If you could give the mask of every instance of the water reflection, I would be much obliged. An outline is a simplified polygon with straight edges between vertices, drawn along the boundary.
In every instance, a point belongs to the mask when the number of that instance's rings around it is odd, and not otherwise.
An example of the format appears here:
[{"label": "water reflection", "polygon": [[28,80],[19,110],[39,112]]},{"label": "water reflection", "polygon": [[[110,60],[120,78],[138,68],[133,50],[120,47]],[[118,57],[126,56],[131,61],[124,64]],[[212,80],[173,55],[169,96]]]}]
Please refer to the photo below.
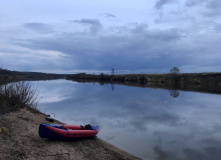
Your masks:
[{"label": "water reflection", "polygon": [[113,92],[114,90],[114,84],[111,84],[111,88]]},{"label": "water reflection", "polygon": [[179,90],[173,89],[175,90],[169,90],[170,95],[175,98],[179,96]]},{"label": "water reflection", "polygon": [[168,160],[216,160],[221,159],[221,106],[220,95],[215,95],[187,92],[182,92],[182,96],[176,96],[178,91],[172,92],[177,98],[172,98],[166,90],[132,87],[115,85],[113,92],[110,88],[111,85],[87,84],[83,84],[70,81],[60,80],[54,81],[38,82],[39,93],[41,98],[39,106],[40,110],[48,114],[53,114],[54,117],[68,124],[85,124],[89,123],[93,125],[98,125],[101,127],[98,137],[126,151],[144,159]]}]

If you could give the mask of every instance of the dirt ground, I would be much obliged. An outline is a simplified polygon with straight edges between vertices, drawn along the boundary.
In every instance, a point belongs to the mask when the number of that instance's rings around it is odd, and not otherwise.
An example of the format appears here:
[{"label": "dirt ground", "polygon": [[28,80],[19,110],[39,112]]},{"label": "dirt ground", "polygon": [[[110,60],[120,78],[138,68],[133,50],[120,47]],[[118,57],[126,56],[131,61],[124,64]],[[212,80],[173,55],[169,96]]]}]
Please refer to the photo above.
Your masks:
[{"label": "dirt ground", "polygon": [[[96,138],[80,140],[68,141],[60,141],[44,139],[39,136],[38,133],[39,124],[44,123],[52,123],[45,120],[45,115],[43,114],[30,112],[28,109],[24,108],[19,111],[8,113],[4,115],[0,115],[0,160],[20,160],[18,159],[27,160],[42,160],[40,159],[49,160],[93,160],[129,160],[135,160],[139,159],[107,143],[96,137]],[[55,121],[54,124],[58,124],[59,123]]]}]

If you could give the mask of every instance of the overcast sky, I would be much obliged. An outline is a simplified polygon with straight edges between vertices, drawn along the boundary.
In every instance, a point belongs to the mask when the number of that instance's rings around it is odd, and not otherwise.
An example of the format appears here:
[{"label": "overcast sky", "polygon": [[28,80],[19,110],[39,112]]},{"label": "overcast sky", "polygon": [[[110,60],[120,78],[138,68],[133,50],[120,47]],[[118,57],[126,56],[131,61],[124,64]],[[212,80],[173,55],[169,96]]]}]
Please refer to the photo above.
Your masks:
[{"label": "overcast sky", "polygon": [[34,71],[64,73],[74,73],[78,72],[97,73],[104,72],[109,74],[113,67],[116,73],[167,73],[171,68],[175,66],[179,68],[181,72],[221,72],[221,0],[110,0],[84,0],[80,1],[68,0],[0,0],[0,66],[7,69],[23,71]]}]

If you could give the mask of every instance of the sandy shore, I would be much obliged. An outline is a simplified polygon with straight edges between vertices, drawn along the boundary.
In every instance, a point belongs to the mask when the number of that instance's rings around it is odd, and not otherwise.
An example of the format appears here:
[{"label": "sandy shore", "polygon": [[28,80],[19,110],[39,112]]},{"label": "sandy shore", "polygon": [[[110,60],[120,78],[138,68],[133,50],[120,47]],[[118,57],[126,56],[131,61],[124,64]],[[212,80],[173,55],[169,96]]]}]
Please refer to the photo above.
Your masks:
[{"label": "sandy shore", "polygon": [[[51,123],[45,120],[45,115],[40,113],[34,113],[25,108],[19,111],[8,113],[4,115],[0,115],[0,160],[16,160],[20,159],[25,160],[38,160],[42,159],[47,160],[87,160],[91,159],[104,160],[115,160],[119,159],[124,160],[135,160],[139,159],[105,142],[98,138],[70,141],[59,141],[44,139],[39,137],[38,132],[39,124],[44,123]],[[55,120],[55,124],[59,122]]]}]

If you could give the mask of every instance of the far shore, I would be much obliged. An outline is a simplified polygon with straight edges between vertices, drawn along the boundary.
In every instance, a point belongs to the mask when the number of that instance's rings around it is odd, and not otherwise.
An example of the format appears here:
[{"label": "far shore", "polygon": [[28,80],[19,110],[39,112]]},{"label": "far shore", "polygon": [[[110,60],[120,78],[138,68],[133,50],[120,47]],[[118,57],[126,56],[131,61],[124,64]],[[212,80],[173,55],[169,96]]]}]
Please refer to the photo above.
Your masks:
[{"label": "far shore", "polygon": [[221,72],[201,73],[183,73],[173,74],[169,73],[161,74],[107,74],[101,73],[97,75],[95,74],[77,73],[79,74],[54,74],[50,73],[32,72],[24,72],[12,71],[4,69],[0,69],[0,82],[5,84],[10,82],[23,81],[49,80],[58,79],[63,79],[75,81],[82,83],[100,83],[101,85],[106,84],[115,84],[131,86],[137,87],[152,88],[156,88],[170,90],[174,90],[189,91],[209,93],[216,94],[221,94]]},{"label": "far shore", "polygon": [[[0,115],[0,155],[1,155],[0,159],[4,160],[8,159],[37,160],[41,159],[50,160],[71,160],[92,160],[96,159],[101,160],[106,159],[115,160],[119,159],[124,160],[137,160],[140,159],[132,155],[117,148],[112,145],[105,142],[97,137],[96,138],[79,140],[68,141],[54,140],[50,140],[41,138],[38,134],[38,128],[41,123],[52,123],[45,120],[46,115],[37,111],[35,112],[25,107],[25,108],[12,112]],[[56,120],[55,120],[54,124],[62,123]],[[102,132],[102,130],[99,131]]]}]

